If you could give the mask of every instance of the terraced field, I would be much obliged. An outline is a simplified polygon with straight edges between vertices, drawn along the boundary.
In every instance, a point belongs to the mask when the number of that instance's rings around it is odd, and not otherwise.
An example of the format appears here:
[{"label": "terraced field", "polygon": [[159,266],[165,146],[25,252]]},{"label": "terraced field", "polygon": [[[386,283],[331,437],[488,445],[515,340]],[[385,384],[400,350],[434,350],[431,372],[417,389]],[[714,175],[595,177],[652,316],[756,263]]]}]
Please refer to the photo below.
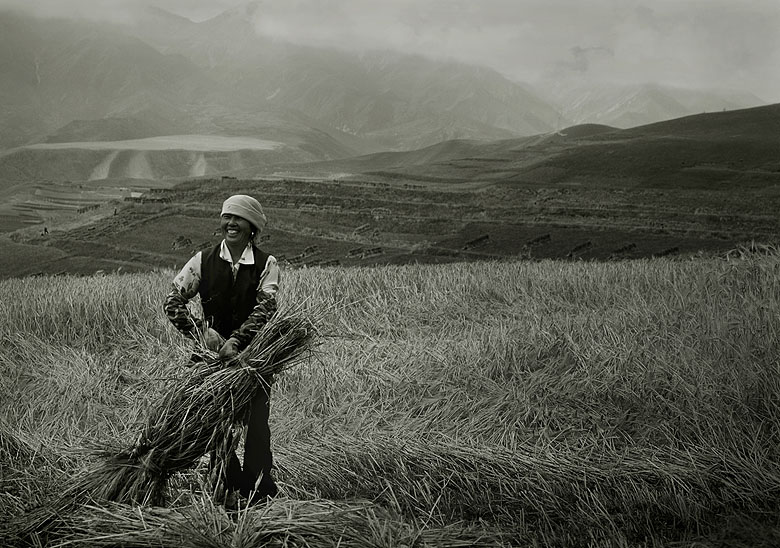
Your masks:
[{"label": "terraced field", "polygon": [[747,192],[725,206],[719,202],[725,197],[684,190],[619,192],[612,189],[539,188],[528,186],[441,187],[438,183],[423,184],[361,181],[223,178],[185,182],[169,189],[153,189],[141,196],[128,196],[112,207],[82,214],[87,221],[62,228],[52,227],[47,235],[32,231],[14,235],[15,242],[66,253],[68,268],[83,273],[106,270],[140,271],[181,266],[194,252],[218,241],[218,217],[220,204],[229,194],[244,193],[260,197],[269,220],[261,245],[289,268],[335,265],[347,266],[515,259],[615,260],[657,256],[686,256],[698,253],[722,253],[753,241],[773,245],[780,230],[778,218],[755,211],[756,197]]}]

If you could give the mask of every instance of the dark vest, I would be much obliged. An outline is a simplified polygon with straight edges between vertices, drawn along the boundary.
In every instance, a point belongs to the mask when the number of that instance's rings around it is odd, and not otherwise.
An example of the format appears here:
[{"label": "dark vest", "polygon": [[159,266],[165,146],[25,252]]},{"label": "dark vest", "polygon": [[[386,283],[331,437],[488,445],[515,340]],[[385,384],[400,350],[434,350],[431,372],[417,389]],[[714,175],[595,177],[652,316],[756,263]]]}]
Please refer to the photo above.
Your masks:
[{"label": "dark vest", "polygon": [[201,278],[199,289],[204,315],[210,326],[224,337],[229,338],[231,333],[243,324],[256,305],[257,288],[269,255],[261,250],[253,246],[253,250],[255,261],[254,265],[240,264],[235,283],[233,279],[230,264],[220,257],[221,243],[201,254]]}]

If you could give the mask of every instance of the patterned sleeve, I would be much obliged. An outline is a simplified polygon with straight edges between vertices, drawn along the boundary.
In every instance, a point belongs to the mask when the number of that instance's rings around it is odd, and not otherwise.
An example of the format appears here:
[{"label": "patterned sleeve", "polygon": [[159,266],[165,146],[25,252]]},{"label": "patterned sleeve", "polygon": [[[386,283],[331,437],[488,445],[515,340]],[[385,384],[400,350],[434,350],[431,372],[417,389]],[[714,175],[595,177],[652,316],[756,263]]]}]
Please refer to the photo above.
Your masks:
[{"label": "patterned sleeve", "polygon": [[256,305],[245,322],[230,335],[239,341],[239,349],[245,348],[255,336],[277,311],[276,293],[278,289],[279,277],[279,270],[277,262],[273,256],[269,256],[256,293]]},{"label": "patterned sleeve", "polygon": [[201,277],[201,253],[199,252],[187,263],[173,281],[171,289],[164,301],[164,311],[171,322],[181,333],[190,338],[197,338],[195,334],[203,328],[202,320],[193,316],[187,305],[190,299],[197,295]]}]

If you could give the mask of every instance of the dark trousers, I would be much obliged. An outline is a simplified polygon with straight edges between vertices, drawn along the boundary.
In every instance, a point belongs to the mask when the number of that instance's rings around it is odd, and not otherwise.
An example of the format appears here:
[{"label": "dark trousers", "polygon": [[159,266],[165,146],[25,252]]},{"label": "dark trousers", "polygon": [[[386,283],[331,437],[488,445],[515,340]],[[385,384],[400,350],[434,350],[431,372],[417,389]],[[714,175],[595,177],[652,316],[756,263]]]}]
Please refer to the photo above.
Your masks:
[{"label": "dark trousers", "polygon": [[265,387],[260,389],[251,403],[244,443],[244,451],[243,468],[233,447],[233,440],[229,439],[226,444],[227,450],[211,451],[210,462],[211,468],[226,491],[239,491],[245,496],[255,489],[256,483],[261,476],[270,479],[270,472],[273,465],[273,459],[270,442],[269,411],[269,397],[270,387]]}]

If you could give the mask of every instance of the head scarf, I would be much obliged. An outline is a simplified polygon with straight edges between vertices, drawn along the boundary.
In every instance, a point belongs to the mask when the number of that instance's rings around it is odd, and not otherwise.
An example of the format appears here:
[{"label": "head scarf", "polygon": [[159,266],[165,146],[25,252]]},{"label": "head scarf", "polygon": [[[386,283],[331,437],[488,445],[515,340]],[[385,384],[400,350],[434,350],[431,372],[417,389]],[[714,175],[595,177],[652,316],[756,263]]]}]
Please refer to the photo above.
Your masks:
[{"label": "head scarf", "polygon": [[222,208],[221,215],[228,214],[234,215],[245,219],[251,223],[255,228],[258,234],[267,222],[260,203],[253,197],[246,195],[233,195],[224,201]]}]

